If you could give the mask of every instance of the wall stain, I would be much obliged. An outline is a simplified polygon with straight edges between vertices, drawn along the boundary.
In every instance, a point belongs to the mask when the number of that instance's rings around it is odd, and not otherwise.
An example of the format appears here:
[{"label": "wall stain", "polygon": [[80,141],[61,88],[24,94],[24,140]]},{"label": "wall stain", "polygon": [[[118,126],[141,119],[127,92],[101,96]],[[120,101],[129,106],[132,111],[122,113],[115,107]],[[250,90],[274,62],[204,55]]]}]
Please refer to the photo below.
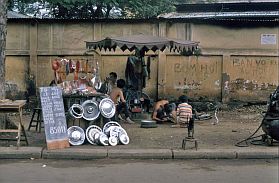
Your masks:
[{"label": "wall stain", "polygon": [[269,90],[274,88],[276,86],[275,84],[265,83],[258,83],[257,81],[253,80],[246,80],[242,78],[238,78],[235,80],[233,80],[229,82],[225,82],[224,89],[225,90],[229,90],[229,92],[236,92],[240,90],[245,91],[251,91],[251,92],[256,90],[261,91]]}]

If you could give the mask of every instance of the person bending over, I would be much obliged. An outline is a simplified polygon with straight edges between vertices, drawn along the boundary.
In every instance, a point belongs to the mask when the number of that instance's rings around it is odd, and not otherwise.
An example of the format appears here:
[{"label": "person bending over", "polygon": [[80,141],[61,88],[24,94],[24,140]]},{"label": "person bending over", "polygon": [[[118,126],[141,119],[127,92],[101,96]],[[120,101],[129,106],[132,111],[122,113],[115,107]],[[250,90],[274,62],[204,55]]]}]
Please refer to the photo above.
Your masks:
[{"label": "person bending over", "polygon": [[163,99],[163,100],[158,100],[154,106],[154,107],[152,115],[152,119],[158,122],[158,123],[167,122],[175,122],[176,114],[175,109],[176,107],[174,103],[171,104],[170,105],[168,100]]}]

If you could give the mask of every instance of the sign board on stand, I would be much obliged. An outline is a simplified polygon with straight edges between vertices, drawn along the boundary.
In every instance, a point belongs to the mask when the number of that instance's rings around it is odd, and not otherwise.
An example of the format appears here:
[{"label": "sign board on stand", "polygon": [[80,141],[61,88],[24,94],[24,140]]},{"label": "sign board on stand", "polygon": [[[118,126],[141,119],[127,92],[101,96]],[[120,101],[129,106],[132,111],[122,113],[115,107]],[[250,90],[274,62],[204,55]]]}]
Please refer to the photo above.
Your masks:
[{"label": "sign board on stand", "polygon": [[65,148],[70,146],[67,131],[67,126],[62,95],[62,89],[57,87],[41,87],[40,90],[40,97],[43,117],[45,133],[46,137],[47,147],[49,149],[60,149]]}]

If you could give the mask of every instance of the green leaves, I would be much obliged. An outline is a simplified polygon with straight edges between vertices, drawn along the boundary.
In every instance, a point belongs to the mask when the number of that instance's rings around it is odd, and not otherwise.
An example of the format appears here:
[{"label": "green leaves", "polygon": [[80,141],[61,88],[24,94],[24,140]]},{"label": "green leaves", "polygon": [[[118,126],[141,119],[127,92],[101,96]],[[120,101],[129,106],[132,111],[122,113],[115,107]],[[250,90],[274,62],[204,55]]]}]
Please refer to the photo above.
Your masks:
[{"label": "green leaves", "polygon": [[174,3],[177,1],[169,0],[162,0],[158,1],[150,0],[129,0],[124,4],[126,5],[124,10],[125,14],[127,14],[128,17],[137,18],[149,18],[158,16],[160,14],[168,12],[175,11]]},{"label": "green leaves", "polygon": [[[75,19],[86,18],[84,19],[107,18],[150,18],[158,16],[160,14],[175,11],[175,7],[174,4],[182,0],[38,0],[40,1],[32,0],[9,0],[9,9],[12,9],[24,14],[39,15],[42,17],[65,18]],[[44,15],[41,15],[42,11],[44,12]]]}]

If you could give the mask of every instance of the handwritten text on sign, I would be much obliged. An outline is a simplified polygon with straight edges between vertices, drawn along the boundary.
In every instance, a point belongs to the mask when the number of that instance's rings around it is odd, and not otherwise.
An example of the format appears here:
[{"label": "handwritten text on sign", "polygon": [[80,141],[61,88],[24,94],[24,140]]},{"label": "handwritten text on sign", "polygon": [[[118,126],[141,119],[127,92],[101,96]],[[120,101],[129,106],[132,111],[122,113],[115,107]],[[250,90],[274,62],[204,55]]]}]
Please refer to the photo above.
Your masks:
[{"label": "handwritten text on sign", "polygon": [[41,87],[40,90],[40,95],[41,103],[43,114],[44,125],[47,143],[49,141],[64,139],[68,139],[67,132],[67,127],[65,115],[64,110],[64,106],[62,98],[62,91],[60,88],[56,87]]}]

